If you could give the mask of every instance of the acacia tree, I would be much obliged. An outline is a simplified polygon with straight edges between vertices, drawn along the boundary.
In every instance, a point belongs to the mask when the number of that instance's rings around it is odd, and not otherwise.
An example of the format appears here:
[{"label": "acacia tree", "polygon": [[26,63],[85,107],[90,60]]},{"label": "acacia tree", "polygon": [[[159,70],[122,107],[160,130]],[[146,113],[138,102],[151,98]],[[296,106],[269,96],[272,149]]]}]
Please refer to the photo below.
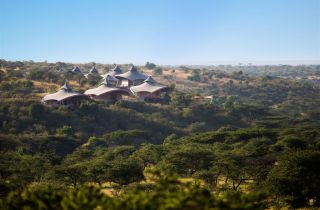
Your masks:
[{"label": "acacia tree", "polygon": [[218,176],[223,176],[225,179],[225,185],[229,185],[231,179],[231,188],[235,191],[237,191],[241,185],[242,185],[247,181],[252,179],[252,178],[249,173],[249,168],[246,162],[246,158],[239,155],[231,154],[225,154],[219,157],[218,157],[211,168],[211,171],[214,171],[218,179]]},{"label": "acacia tree", "polygon": [[76,187],[80,184],[85,182],[87,177],[85,173],[86,169],[84,165],[79,163],[80,164],[63,165],[57,166],[55,169],[55,177],[59,180],[63,181],[65,183],[69,184],[74,187]]},{"label": "acacia tree", "polygon": [[166,167],[177,173],[182,175],[185,176],[191,175],[197,171],[202,170],[207,170],[211,166],[211,162],[215,159],[215,157],[211,149],[206,146],[200,145],[183,145],[179,147],[181,148],[176,148],[169,151],[164,158],[164,167]]},{"label": "acacia tree", "polygon": [[289,152],[285,154],[280,158],[275,166],[270,173],[266,182],[266,185],[269,190],[271,194],[284,199],[294,207],[302,207],[309,206],[320,207],[320,151],[310,151],[306,150],[302,151]]},{"label": "acacia tree", "polygon": [[147,62],[145,65],[146,68],[151,69],[153,69],[157,66],[153,63]]},{"label": "acacia tree", "polygon": [[93,182],[97,183],[101,186],[103,182],[109,181],[108,180],[108,176],[107,171],[110,166],[105,162],[101,160],[92,160],[94,161],[90,161],[90,162],[87,169],[86,174],[87,175],[89,180]]},{"label": "acacia tree", "polygon": [[121,158],[117,158],[108,163],[110,167],[106,170],[107,174],[106,175],[108,179],[108,181],[111,181],[117,183],[121,185],[126,185],[130,183],[140,181],[144,179],[143,170],[142,166],[134,160],[130,159]]}]

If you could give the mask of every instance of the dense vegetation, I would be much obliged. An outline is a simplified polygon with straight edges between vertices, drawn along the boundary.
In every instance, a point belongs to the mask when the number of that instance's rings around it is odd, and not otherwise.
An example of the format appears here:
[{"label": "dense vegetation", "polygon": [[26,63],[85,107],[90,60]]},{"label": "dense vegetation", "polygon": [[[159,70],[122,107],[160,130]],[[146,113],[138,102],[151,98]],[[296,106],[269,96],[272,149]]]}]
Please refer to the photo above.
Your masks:
[{"label": "dense vegetation", "polygon": [[[189,67],[178,67],[174,70],[168,67],[159,67],[149,62],[142,70],[150,70],[159,77],[169,77],[166,73],[189,72],[188,79],[198,83],[207,84],[204,88],[186,92],[175,87],[174,83],[170,84],[170,102],[166,104],[141,103],[133,99],[114,103],[91,101],[86,101],[75,107],[61,106],[57,108],[49,107],[41,103],[41,98],[46,93],[54,91],[67,79],[72,82],[74,89],[81,92],[100,83],[98,78],[87,80],[70,72],[74,65],[60,62],[56,63],[12,62],[1,60],[0,84],[0,194],[1,198],[0,207],[4,209],[93,209],[98,207],[104,209],[255,209],[290,207],[320,207],[320,95],[319,66],[271,66],[267,67],[241,66],[219,66],[200,69]],[[111,69],[112,65],[90,63],[79,65],[82,69],[89,69],[94,65],[103,73]],[[195,95],[211,95],[213,99],[207,100],[194,99]]]}]

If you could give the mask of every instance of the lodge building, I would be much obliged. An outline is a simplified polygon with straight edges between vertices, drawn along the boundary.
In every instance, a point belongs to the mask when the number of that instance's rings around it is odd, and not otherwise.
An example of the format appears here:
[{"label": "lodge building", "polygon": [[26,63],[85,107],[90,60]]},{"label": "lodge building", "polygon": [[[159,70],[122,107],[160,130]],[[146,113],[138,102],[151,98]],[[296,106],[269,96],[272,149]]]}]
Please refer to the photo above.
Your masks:
[{"label": "lodge building", "polygon": [[85,76],[87,79],[90,79],[94,77],[94,76],[98,76],[99,74],[98,69],[97,71],[96,67],[92,67],[87,75],[86,73]]},{"label": "lodge building", "polygon": [[45,103],[50,105],[55,106],[70,104],[74,105],[79,104],[82,100],[86,100],[89,99],[88,96],[85,95],[80,93],[74,92],[67,82],[65,82],[65,83],[57,92],[50,94],[47,95],[41,100]]},{"label": "lodge building", "polygon": [[143,82],[143,83],[139,85],[130,87],[131,92],[136,96],[137,96],[140,101],[145,101],[145,99],[152,99],[159,98],[161,93],[167,91],[168,89],[168,87],[156,83],[156,81],[150,76],[148,77]]},{"label": "lodge building", "polygon": [[[42,100],[44,103],[56,106],[64,104],[76,104],[83,100],[89,100],[87,99],[97,100],[116,101],[122,99],[125,97],[135,97],[141,101],[152,101],[152,99],[157,99],[160,101],[163,93],[168,91],[168,87],[159,84],[150,76],[145,75],[139,72],[136,67],[132,65],[127,72],[123,73],[119,66],[116,65],[111,71],[102,76],[103,77],[103,81],[98,87],[86,90],[83,94],[74,92],[67,82],[55,93],[46,95]],[[89,75],[99,75],[97,70],[94,66],[86,76],[88,79]],[[79,67],[75,67],[72,71],[74,73],[81,74],[83,75]]]},{"label": "lodge building", "polygon": [[104,80],[107,76],[108,78],[108,82],[115,86],[117,85],[118,81],[118,79],[114,76],[121,74],[122,74],[122,70],[121,69],[117,64],[111,71],[106,73],[107,74],[102,75],[102,77]]},{"label": "lodge building", "polygon": [[137,85],[140,85],[148,76],[145,75],[139,72],[136,67],[132,65],[130,69],[126,72],[122,74],[119,74],[115,76],[118,80],[118,81],[117,85],[120,87],[129,87]]},{"label": "lodge building", "polygon": [[108,80],[112,78],[111,77],[109,74],[108,76],[104,78],[104,80],[100,85],[100,86],[96,88],[90,89],[84,92],[84,94],[89,96],[93,99],[103,100],[112,101],[116,101],[122,99],[122,96],[130,96],[130,92],[127,89],[118,87],[113,87],[111,82]]}]

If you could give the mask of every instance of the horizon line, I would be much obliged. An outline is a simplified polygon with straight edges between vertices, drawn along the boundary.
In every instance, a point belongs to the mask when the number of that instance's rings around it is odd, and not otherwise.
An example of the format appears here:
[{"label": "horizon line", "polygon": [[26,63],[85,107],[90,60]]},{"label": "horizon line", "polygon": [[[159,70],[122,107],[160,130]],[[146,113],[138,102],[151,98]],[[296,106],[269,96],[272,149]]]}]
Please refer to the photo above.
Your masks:
[{"label": "horizon line", "polygon": [[272,65],[290,65],[294,66],[305,65],[320,65],[320,60],[315,59],[305,60],[267,60],[235,60],[213,61],[205,61],[183,62],[159,62],[147,60],[145,61],[116,61],[118,62],[110,61],[106,62],[106,61],[79,61],[69,61],[41,59],[31,59],[15,60],[11,60],[0,58],[6,61],[13,62],[17,62],[21,61],[22,62],[26,61],[41,62],[55,63],[59,62],[75,64],[85,64],[94,62],[94,63],[107,65],[114,64],[121,64],[119,65],[131,64],[139,66],[144,65],[148,62],[163,66],[212,66],[221,65],[244,66],[251,66]]}]

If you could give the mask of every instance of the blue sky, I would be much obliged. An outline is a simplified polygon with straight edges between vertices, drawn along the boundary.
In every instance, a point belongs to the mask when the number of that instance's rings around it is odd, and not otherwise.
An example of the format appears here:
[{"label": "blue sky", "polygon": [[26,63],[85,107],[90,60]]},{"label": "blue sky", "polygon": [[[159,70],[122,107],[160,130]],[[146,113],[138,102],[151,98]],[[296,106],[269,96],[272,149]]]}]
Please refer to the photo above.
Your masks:
[{"label": "blue sky", "polygon": [[161,64],[208,64],[238,62],[291,62],[320,61],[320,0],[6,0],[5,0],[0,0],[0,58],[11,60],[60,61],[75,62],[129,63],[140,64],[149,61]]}]

